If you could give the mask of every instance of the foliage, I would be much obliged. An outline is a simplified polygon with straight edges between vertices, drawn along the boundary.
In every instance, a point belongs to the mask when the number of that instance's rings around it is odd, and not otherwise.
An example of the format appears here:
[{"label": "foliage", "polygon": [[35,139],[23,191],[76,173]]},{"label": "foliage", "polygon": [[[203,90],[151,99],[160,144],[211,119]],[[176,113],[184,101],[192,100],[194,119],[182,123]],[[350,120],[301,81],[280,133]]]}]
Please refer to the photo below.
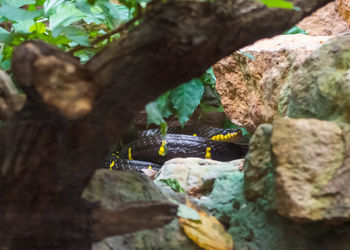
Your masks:
[{"label": "foliage", "polygon": [[[32,39],[39,39],[51,44],[55,45],[66,51],[68,51],[77,46],[91,46],[91,41],[131,19],[134,15],[136,2],[132,5],[124,5],[113,3],[108,0],[101,0],[97,1],[87,0],[1,0],[0,13],[0,41],[1,47],[0,68],[4,70],[8,70],[10,66],[10,62],[14,48],[22,42]],[[83,63],[88,60],[104,45],[109,41],[105,40],[93,48],[78,51],[74,54],[79,57]],[[114,38],[119,37],[116,34]]]},{"label": "foliage", "polygon": [[165,120],[162,118],[167,118],[172,115],[176,115],[180,123],[184,125],[188,120],[200,103],[203,96],[204,90],[204,85],[208,85],[212,88],[215,88],[216,78],[213,72],[212,68],[210,68],[199,78],[192,79],[192,80],[177,87],[171,90],[166,92],[162,95],[155,101],[151,103],[146,106],[146,110],[148,114],[148,123],[154,123],[158,125],[164,126]]},{"label": "foliage", "polygon": [[262,3],[268,7],[271,8],[277,8],[292,9],[299,10],[299,8],[294,6],[291,2],[283,0],[257,0],[257,1]]},{"label": "foliage", "polygon": [[293,27],[283,33],[284,35],[295,34],[307,34],[307,32],[306,31],[302,29],[297,26],[293,26]]},{"label": "foliage", "polygon": [[184,189],[182,188],[176,179],[162,179],[159,181],[163,182],[167,185],[172,189],[177,192],[181,193],[185,193]]}]

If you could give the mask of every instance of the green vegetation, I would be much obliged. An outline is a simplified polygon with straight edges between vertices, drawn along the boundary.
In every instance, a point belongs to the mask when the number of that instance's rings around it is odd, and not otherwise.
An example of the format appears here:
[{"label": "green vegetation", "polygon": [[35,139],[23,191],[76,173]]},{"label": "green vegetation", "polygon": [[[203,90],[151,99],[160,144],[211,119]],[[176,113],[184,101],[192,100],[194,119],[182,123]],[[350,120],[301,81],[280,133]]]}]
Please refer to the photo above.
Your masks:
[{"label": "green vegetation", "polygon": [[283,0],[257,0],[257,1],[262,3],[268,7],[271,8],[276,8],[293,9],[298,10],[299,8],[294,6],[291,2]]},{"label": "green vegetation", "polygon": [[146,106],[146,110],[148,114],[148,123],[154,123],[161,126],[163,129],[166,127],[166,123],[164,119],[172,115],[176,115],[179,121],[183,126],[187,122],[200,103],[203,96],[204,90],[204,86],[207,85],[214,89],[215,88],[216,78],[213,72],[212,68],[209,68],[200,78],[196,78],[173,89],[166,92],[162,95],[154,102],[150,103]]},{"label": "green vegetation", "polygon": [[172,189],[177,192],[181,193],[185,193],[184,189],[182,188],[176,179],[162,179],[159,181],[163,182],[167,185]]},{"label": "green vegetation", "polygon": [[307,32],[306,31],[302,29],[297,26],[293,26],[293,27],[283,33],[284,35],[295,34],[306,34],[307,36]]},{"label": "green vegetation", "polygon": [[[79,57],[83,63],[87,61],[99,50],[110,41],[119,37],[119,33],[108,36],[97,43],[94,43],[97,37],[100,37],[115,29],[132,18],[135,18],[143,2],[125,2],[125,5],[112,3],[108,0],[93,1],[87,0],[2,0],[0,8],[0,33],[1,49],[0,68],[4,70],[8,70],[10,66],[10,62],[14,48],[23,42],[29,40],[38,39],[57,46],[65,51],[69,51],[75,48],[76,52],[73,54]],[[84,49],[77,50],[77,46]]]}]

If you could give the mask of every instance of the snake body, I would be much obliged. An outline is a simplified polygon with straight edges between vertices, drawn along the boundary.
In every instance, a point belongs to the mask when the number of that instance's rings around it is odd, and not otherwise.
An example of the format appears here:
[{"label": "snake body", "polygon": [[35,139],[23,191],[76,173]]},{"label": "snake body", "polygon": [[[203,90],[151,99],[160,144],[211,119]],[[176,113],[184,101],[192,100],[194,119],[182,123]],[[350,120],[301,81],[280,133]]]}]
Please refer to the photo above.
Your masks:
[{"label": "snake body", "polygon": [[[145,168],[151,168],[157,170],[161,169],[161,164],[168,160],[179,157],[197,157],[222,161],[228,161],[244,157],[248,150],[248,145],[240,143],[232,143],[233,141],[238,142],[242,141],[241,131],[233,129],[227,130],[208,127],[202,127],[201,129],[191,128],[184,129],[173,128],[169,129],[170,133],[162,136],[159,130],[147,130],[140,133],[139,138],[124,146],[120,151],[116,151],[107,158],[105,166],[110,169],[123,170],[133,170],[140,171]],[[175,132],[186,133],[188,134],[174,134]]]}]

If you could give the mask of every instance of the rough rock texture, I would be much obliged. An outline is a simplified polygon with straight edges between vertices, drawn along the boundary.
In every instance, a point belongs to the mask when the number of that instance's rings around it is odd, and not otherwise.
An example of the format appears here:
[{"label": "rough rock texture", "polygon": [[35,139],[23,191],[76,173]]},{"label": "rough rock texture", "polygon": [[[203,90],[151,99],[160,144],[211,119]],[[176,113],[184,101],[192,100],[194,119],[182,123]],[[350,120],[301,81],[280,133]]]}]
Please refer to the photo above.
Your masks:
[{"label": "rough rock texture", "polygon": [[193,158],[175,158],[165,163],[156,177],[155,182],[159,185],[165,185],[159,180],[166,179],[176,179],[179,183],[182,188],[189,194],[193,196],[197,196],[211,191],[212,185],[216,178],[224,172],[234,172],[238,171],[242,168],[243,164],[243,160],[236,160],[229,162],[221,162],[207,159]]},{"label": "rough rock texture", "polygon": [[246,198],[250,200],[254,200],[260,197],[265,197],[265,199],[272,200],[275,192],[274,183],[274,176],[275,176],[273,168],[272,156],[271,152],[272,152],[270,139],[272,134],[272,125],[268,124],[263,124],[258,127],[253,136],[250,142],[249,151],[245,158],[244,165],[244,189]]},{"label": "rough rock texture", "polygon": [[283,35],[268,39],[261,40],[218,62],[214,67],[214,71],[217,78],[217,83],[216,88],[221,97],[225,112],[231,121],[246,128],[251,132],[255,130],[258,125],[262,123],[271,123],[277,114],[278,104],[282,95],[288,94],[282,88],[290,76],[290,72],[298,68],[313,51],[321,46],[330,37],[315,37],[299,34],[297,35]]},{"label": "rough rock texture", "polygon": [[337,9],[340,14],[348,24],[349,26],[350,24],[350,1],[348,0],[335,0]]},{"label": "rough rock texture", "polygon": [[[348,23],[344,19],[338,12],[335,1],[328,4],[316,11],[310,16],[305,18],[296,25],[305,30],[309,35],[316,36],[327,36],[336,35],[340,33],[349,32],[350,30]],[[339,2],[348,2],[346,0]],[[341,15],[344,12],[340,11]]]},{"label": "rough rock texture", "polygon": [[[97,202],[101,204],[103,208],[110,209],[114,209],[123,203],[134,201],[163,200],[168,200],[151,180],[146,176],[129,172],[111,171],[102,169],[96,171],[95,174],[89,184],[85,189],[82,195],[83,198],[92,202]],[[152,249],[196,249],[196,246],[182,233],[176,218],[169,224],[163,227],[152,230],[145,230],[135,233],[117,236],[109,237],[101,241],[94,244],[92,250],[114,250]],[[162,246],[167,248],[157,248]]]},{"label": "rough rock texture", "polygon": [[261,197],[268,202],[270,207],[282,215],[298,222],[311,222],[320,221],[328,223],[350,221],[350,190],[348,183],[350,176],[350,125],[346,124],[339,126],[334,122],[311,119],[296,119],[285,118],[276,120],[273,124],[272,135],[270,125],[261,125],[252,139],[252,146],[246,158],[245,169],[245,192],[247,198],[256,200]]},{"label": "rough rock texture", "polygon": [[20,110],[24,104],[25,98],[19,94],[11,79],[5,72],[0,70],[0,120],[5,120],[11,116],[14,112]]},{"label": "rough rock texture", "polygon": [[136,233],[119,236],[109,237],[100,242],[94,244],[91,250],[152,250],[156,249],[177,250],[181,249],[188,250],[197,250],[201,249],[184,235],[181,230],[177,218],[169,224],[161,228],[153,230],[148,230],[140,231]]},{"label": "rough rock texture", "polygon": [[345,34],[334,38],[327,42],[318,50],[314,51],[310,57],[305,62],[302,67],[295,71],[291,79],[289,100],[284,103],[288,103],[286,114],[290,117],[297,118],[305,117],[310,118],[316,118],[326,120],[334,120],[350,122],[350,74],[348,70],[350,63],[350,34]]},{"label": "rough rock texture", "polygon": [[199,202],[201,206],[208,209],[228,228],[228,232],[232,235],[234,242],[235,249],[242,250],[255,250],[278,249],[288,250],[303,249],[307,249],[306,239],[299,234],[302,230],[299,225],[295,225],[284,222],[283,218],[279,217],[277,214],[266,212],[263,203],[253,202],[248,202],[243,195],[243,186],[244,181],[242,172],[231,172],[224,173],[215,181],[213,191],[207,196],[202,196]]},{"label": "rough rock texture", "polygon": [[113,171],[102,169],[96,171],[93,177],[84,191],[82,195],[83,198],[91,202],[99,202],[105,209],[112,209],[123,203],[131,201],[150,200],[166,200],[167,198],[163,195],[149,178],[143,175],[130,172]]},{"label": "rough rock texture", "polygon": [[198,203],[203,207],[207,209],[217,216],[222,223],[227,227],[228,231],[233,237],[235,249],[242,250],[265,250],[269,249],[292,250],[348,250],[350,243],[350,223],[335,226],[325,225],[321,223],[299,224],[282,217],[273,211],[269,211],[269,204],[263,199],[259,199],[253,203],[246,200],[243,194],[244,180],[242,172],[227,172],[218,177],[215,181],[213,191],[207,196],[202,196]]},{"label": "rough rock texture", "polygon": [[319,220],[326,221],[337,219],[350,220],[350,201],[346,193],[344,194],[339,190],[332,192],[325,189],[334,177],[336,172],[341,168],[344,158],[344,145],[342,135],[342,131],[338,125],[332,122],[325,121],[321,121],[314,119],[290,119],[286,118],[276,120],[273,124],[273,131],[271,139],[272,150],[276,161],[276,180],[275,184],[276,194],[275,208],[283,216],[300,221],[315,221]]}]

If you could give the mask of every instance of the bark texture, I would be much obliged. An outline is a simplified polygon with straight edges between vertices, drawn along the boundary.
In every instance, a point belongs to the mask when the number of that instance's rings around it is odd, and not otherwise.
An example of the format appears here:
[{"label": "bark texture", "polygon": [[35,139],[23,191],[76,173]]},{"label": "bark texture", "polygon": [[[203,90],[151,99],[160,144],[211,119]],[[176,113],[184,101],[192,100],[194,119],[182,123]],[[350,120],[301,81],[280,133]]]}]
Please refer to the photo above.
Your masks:
[{"label": "bark texture", "polygon": [[329,0],[292,0],[302,11],[268,9],[253,1],[241,0],[205,1],[161,1],[152,3],[145,14],[140,25],[126,33],[122,38],[106,47],[85,66],[80,65],[77,60],[42,42],[28,42],[20,46],[14,53],[12,71],[17,82],[25,91],[28,98],[24,108],[8,121],[0,133],[0,249],[89,249],[94,240],[111,235],[129,232],[148,227],[145,223],[136,223],[139,219],[143,222],[147,215],[155,216],[153,208],[166,216],[157,226],[167,222],[174,213],[174,204],[146,203],[138,208],[132,203],[119,209],[103,212],[97,205],[82,201],[81,194],[96,168],[100,166],[111,144],[117,140],[135,114],[148,102],[166,90],[199,75],[219,59],[260,38],[280,33]]}]

